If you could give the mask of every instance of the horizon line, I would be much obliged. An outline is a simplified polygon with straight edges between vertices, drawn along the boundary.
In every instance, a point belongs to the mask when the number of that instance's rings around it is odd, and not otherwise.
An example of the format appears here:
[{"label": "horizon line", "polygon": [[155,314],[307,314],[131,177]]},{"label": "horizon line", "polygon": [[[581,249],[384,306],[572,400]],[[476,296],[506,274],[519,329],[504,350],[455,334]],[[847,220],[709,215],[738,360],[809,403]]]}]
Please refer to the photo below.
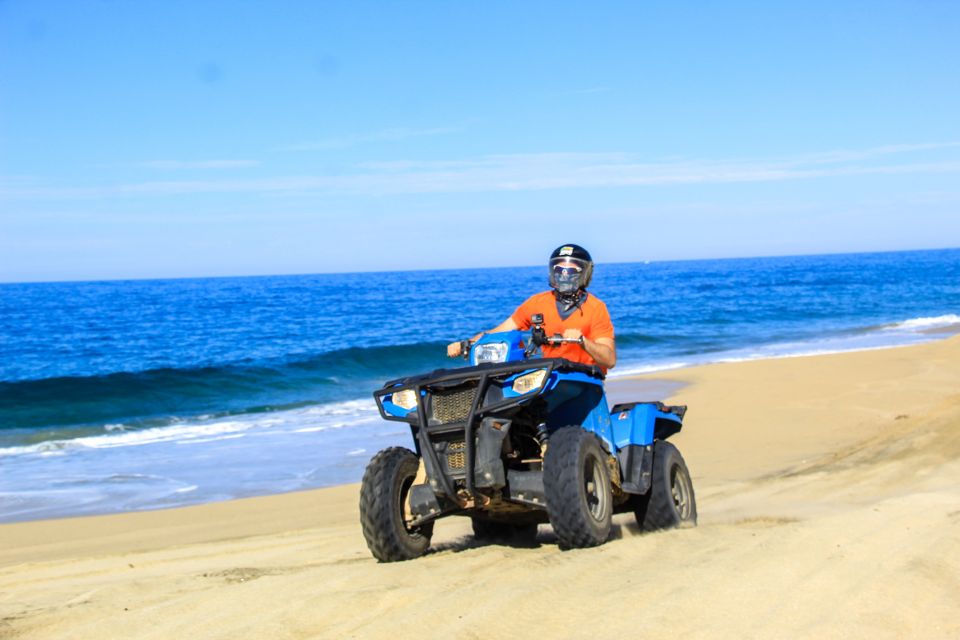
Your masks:
[{"label": "horizon line", "polygon": [[[500,269],[522,269],[535,268],[543,265],[535,264],[525,265],[506,265],[494,267],[432,267],[408,269],[380,269],[324,272],[304,272],[182,276],[140,277],[92,279],[88,278],[53,280],[0,280],[0,286],[21,285],[145,282],[159,282],[189,280],[216,280],[250,278],[301,277],[330,275],[351,275],[401,273],[424,273],[440,271],[476,271]],[[774,254],[673,259],[660,259],[602,262],[597,262],[598,265],[666,264],[671,263],[721,261],[752,260],[778,258],[805,258],[850,255],[861,255],[953,251],[960,251],[960,246],[947,246],[906,249],[883,249],[868,251],[837,251],[817,253],[793,254]]]}]

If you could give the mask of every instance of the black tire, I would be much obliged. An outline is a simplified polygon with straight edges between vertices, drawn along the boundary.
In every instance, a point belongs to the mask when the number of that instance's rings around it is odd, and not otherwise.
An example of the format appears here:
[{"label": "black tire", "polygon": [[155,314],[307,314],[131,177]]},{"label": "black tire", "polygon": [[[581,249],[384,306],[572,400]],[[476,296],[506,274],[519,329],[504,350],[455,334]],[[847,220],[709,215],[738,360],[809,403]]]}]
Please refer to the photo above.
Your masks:
[{"label": "black tire", "polygon": [[535,524],[518,524],[494,521],[472,516],[472,522],[474,537],[479,541],[487,542],[523,544],[532,544],[536,538],[539,527]]},{"label": "black tire", "polygon": [[569,426],[558,429],[550,435],[543,466],[547,510],[550,522],[563,548],[580,548],[596,546],[604,543],[610,535],[613,507],[612,490],[609,469],[607,465],[608,458],[596,436],[578,426]]},{"label": "black tire", "polygon": [[404,505],[418,470],[419,460],[413,452],[401,447],[391,447],[377,453],[367,466],[362,482],[360,497],[360,514],[363,533],[368,546],[374,557],[383,562],[390,562],[407,560],[422,556],[429,546],[433,530],[433,522],[414,528],[406,526],[404,518]]},{"label": "black tire", "polygon": [[644,531],[652,531],[682,526],[695,526],[697,521],[696,501],[692,481],[684,460],[679,451],[671,443],[659,440],[654,442],[651,490],[646,495],[638,497],[635,515],[638,524]]}]

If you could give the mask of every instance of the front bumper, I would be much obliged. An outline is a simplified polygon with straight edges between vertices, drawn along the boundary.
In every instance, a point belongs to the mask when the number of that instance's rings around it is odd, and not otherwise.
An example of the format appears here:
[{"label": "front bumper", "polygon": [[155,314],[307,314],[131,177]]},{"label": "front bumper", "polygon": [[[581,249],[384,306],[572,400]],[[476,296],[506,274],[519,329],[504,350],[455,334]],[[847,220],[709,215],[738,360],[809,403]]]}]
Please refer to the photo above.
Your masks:
[{"label": "front bumper", "polygon": [[[509,430],[509,417],[519,408],[527,405],[556,385],[561,374],[575,374],[600,385],[603,377],[599,368],[556,358],[541,358],[501,364],[487,364],[456,369],[440,370],[427,374],[390,381],[374,394],[381,415],[385,420],[404,421],[411,425],[433,492],[457,502],[462,490],[470,500],[478,497],[477,488],[502,488],[507,480],[500,454],[499,446]],[[511,392],[512,380],[525,374],[541,370],[546,371],[539,388],[520,394]],[[408,410],[391,403],[393,394],[408,389],[414,392],[417,406]]]}]

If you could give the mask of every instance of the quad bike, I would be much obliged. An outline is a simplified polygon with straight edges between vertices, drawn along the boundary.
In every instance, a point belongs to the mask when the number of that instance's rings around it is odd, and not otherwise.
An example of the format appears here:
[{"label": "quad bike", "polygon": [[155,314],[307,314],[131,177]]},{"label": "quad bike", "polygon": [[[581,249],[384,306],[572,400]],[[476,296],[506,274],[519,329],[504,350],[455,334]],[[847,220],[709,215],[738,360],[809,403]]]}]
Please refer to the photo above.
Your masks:
[{"label": "quad bike", "polygon": [[473,365],[390,381],[373,394],[383,419],[409,423],[415,450],[392,446],[373,456],[362,479],[360,511],[363,534],[373,555],[382,562],[408,560],[422,555],[429,547],[435,519],[458,514],[471,517],[476,538],[531,543],[536,537],[538,524],[549,522],[562,548],[592,547],[604,543],[610,534],[612,514],[633,511],[638,525],[648,531],[696,523],[697,514],[692,481],[680,452],[665,439],[680,431],[686,407],[647,401],[607,406],[601,369],[558,358],[535,357],[540,346],[571,341],[557,335],[546,337],[539,314],[533,316],[530,338],[520,331],[487,334],[475,343],[464,342]]}]

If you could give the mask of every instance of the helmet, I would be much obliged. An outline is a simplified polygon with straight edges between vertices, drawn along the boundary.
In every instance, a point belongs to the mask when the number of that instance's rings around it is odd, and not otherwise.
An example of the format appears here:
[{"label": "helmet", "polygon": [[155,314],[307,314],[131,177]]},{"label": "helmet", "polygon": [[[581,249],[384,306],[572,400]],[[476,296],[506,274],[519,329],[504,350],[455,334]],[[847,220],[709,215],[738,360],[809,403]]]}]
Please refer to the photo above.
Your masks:
[{"label": "helmet", "polygon": [[592,277],[593,263],[591,256],[584,248],[574,244],[567,244],[559,247],[551,254],[549,265],[549,285],[562,295],[572,295],[588,286]]}]

